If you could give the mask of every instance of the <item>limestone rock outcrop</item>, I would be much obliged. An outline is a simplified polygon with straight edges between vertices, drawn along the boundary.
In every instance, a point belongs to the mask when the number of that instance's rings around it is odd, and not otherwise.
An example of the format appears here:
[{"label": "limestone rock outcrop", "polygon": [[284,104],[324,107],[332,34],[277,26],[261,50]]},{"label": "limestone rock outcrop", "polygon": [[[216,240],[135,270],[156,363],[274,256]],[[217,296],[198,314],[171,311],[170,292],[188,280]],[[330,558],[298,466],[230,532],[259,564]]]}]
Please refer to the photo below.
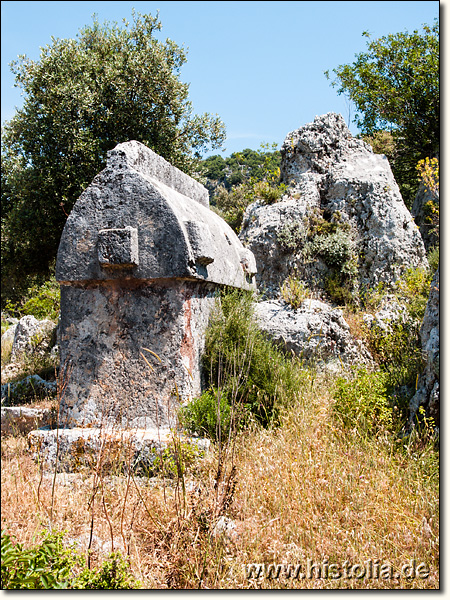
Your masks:
[{"label": "limestone rock outcrop", "polygon": [[420,233],[402,199],[387,159],[384,155],[376,155],[366,143],[353,137],[340,114],[329,113],[288,134],[282,147],[281,178],[287,186],[287,192],[279,202],[268,206],[256,201],[245,212],[240,238],[255,256],[258,269],[257,284],[270,297],[276,297],[281,283],[294,272],[313,288],[330,290],[334,281],[343,283],[355,297],[381,282],[392,283],[409,267],[427,266],[426,253]]},{"label": "limestone rock outcrop", "polygon": [[31,315],[26,315],[20,319],[16,325],[13,325],[14,336],[12,345],[11,362],[17,362],[24,354],[39,353],[44,353],[50,350],[56,341],[56,325],[50,319],[40,320]]},{"label": "limestone rock outcrop", "polygon": [[435,231],[434,232],[435,227],[433,223],[432,214],[430,210],[430,206],[439,206],[439,197],[431,191],[422,183],[421,183],[414,200],[411,212],[422,236],[426,249],[428,250],[439,243],[438,237]]},{"label": "limestone rock outcrop", "polygon": [[422,349],[426,362],[425,368],[419,379],[416,392],[410,403],[410,426],[414,424],[414,420],[420,407],[424,407],[427,416],[434,420],[435,426],[439,428],[440,420],[440,337],[439,333],[440,329],[439,309],[440,305],[439,276],[439,267],[432,280],[429,297],[425,311],[424,317],[420,331],[420,338]]},{"label": "limestone rock outcrop", "polygon": [[294,309],[282,301],[276,300],[267,300],[256,304],[256,315],[261,328],[278,347],[288,353],[293,353],[306,363],[317,367],[337,370],[353,365],[373,365],[372,357],[361,341],[352,336],[349,326],[345,320],[342,311],[318,300],[306,299],[298,309]]}]

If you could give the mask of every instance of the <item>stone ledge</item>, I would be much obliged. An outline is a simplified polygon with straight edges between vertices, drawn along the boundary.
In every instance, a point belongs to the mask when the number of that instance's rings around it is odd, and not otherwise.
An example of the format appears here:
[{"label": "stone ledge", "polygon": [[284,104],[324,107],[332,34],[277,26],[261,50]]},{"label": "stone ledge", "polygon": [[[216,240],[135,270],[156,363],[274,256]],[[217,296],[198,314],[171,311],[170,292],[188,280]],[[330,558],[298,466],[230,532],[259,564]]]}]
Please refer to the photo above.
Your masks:
[{"label": "stone ledge", "polygon": [[93,428],[72,428],[70,429],[53,429],[49,430],[41,429],[31,431],[28,435],[28,443],[34,459],[39,461],[45,468],[55,470],[59,472],[75,472],[88,467],[95,467],[100,463],[111,475],[116,468],[118,472],[127,471],[131,465],[133,472],[144,473],[151,473],[154,462],[163,451],[173,446],[174,434],[181,444],[188,444],[201,455],[210,447],[210,440],[203,438],[187,437],[186,435],[176,434],[170,429],[140,429],[128,430]]}]

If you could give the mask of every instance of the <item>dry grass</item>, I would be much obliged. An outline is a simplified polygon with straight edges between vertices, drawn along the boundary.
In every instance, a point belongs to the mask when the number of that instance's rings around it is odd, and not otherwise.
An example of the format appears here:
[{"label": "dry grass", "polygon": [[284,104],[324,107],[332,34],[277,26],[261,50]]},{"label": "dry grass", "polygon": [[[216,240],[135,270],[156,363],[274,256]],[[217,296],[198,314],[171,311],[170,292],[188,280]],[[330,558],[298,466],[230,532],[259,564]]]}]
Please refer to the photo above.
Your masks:
[{"label": "dry grass", "polygon": [[[107,476],[97,469],[70,475],[43,473],[30,457],[25,437],[7,437],[2,443],[2,528],[16,535],[20,541],[30,544],[34,535],[44,527],[67,531],[67,537],[83,542],[86,550],[92,531],[98,547],[92,557],[92,565],[101,555],[101,544],[108,552],[113,547],[129,555],[133,571],[145,588],[206,589],[290,588],[438,588],[438,488],[437,459],[433,450],[426,444],[397,448],[389,436],[365,439],[336,425],[330,417],[330,381],[311,378],[296,405],[284,414],[282,427],[274,431],[256,430],[243,433],[237,438],[234,454],[227,453],[218,472],[217,451],[210,452],[185,480],[160,481],[128,476]],[[362,564],[370,559],[392,564],[397,570],[412,559],[428,564],[430,572],[429,578],[396,581],[380,579],[293,579],[245,578],[244,566],[250,563],[307,564],[308,559],[318,562]],[[222,514],[234,519],[235,528],[229,535],[215,533],[214,526]]]},{"label": "dry grass", "polygon": [[12,340],[4,340],[1,345],[1,365],[2,367],[8,364],[10,361],[12,351],[12,347],[13,343]]}]

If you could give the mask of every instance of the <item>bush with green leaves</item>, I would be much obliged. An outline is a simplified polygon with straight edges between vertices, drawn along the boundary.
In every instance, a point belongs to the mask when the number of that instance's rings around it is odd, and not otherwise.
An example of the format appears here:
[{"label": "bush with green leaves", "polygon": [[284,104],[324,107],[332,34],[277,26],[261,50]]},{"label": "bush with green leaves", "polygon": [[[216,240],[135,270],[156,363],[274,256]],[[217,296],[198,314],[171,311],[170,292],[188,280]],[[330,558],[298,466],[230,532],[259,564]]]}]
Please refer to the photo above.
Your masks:
[{"label": "bush with green leaves", "polygon": [[434,275],[439,266],[439,245],[437,245],[430,249],[429,253],[428,253],[427,257],[431,271]]},{"label": "bush with green leaves", "polygon": [[373,324],[368,331],[366,341],[369,349],[379,365],[386,375],[386,383],[388,391],[405,419],[408,415],[409,401],[415,391],[417,380],[425,365],[419,334],[428,299],[432,274],[432,270],[419,268],[415,269],[410,268],[397,281],[391,289],[381,285],[367,297],[367,301],[374,311],[378,309],[388,295],[393,297],[406,311],[403,319],[389,323],[388,331]]},{"label": "bush with green leaves", "polygon": [[[258,326],[254,312],[254,293],[235,289],[226,291],[220,294],[207,331],[203,365],[208,385],[212,389],[219,389],[230,405],[231,419],[239,415],[239,424],[254,420],[265,426],[276,423],[280,407],[293,400],[303,381],[303,373],[297,362],[287,357],[267,339]],[[214,402],[212,397],[207,397],[203,400],[209,404],[211,411]]]},{"label": "bush with green leaves", "polygon": [[186,471],[192,468],[195,463],[203,456],[204,451],[198,447],[195,443],[189,442],[183,442],[175,437],[167,448],[161,451],[156,449],[151,452],[150,463],[147,461],[145,467],[140,463],[134,467],[135,471],[143,475],[151,477],[157,476],[167,478],[172,478],[176,477],[181,478],[185,475]]},{"label": "bush with green leaves", "polygon": [[283,251],[287,253],[293,253],[299,251],[306,242],[306,231],[304,225],[298,221],[287,221],[277,230],[276,237],[278,243]]},{"label": "bush with green leaves", "polygon": [[253,184],[253,192],[256,200],[264,204],[272,204],[280,200],[283,195],[286,191],[286,187],[285,184],[276,183],[275,181],[270,181],[264,180]]},{"label": "bush with green leaves", "polygon": [[227,395],[212,387],[180,409],[180,421],[185,428],[192,433],[202,436],[206,436],[214,440],[223,440],[229,435],[231,423],[231,408]]},{"label": "bush with green leaves", "polygon": [[383,429],[389,429],[392,425],[393,412],[388,393],[388,375],[382,371],[369,371],[365,369],[360,369],[354,378],[339,377],[335,383],[333,413],[347,428],[355,429],[364,434],[373,434]]},{"label": "bush with green leaves", "polygon": [[131,573],[129,566],[120,553],[113,553],[96,569],[90,569],[85,566],[85,558],[72,549],[64,547],[63,541],[64,533],[45,530],[41,533],[42,540],[34,546],[27,548],[22,544],[14,541],[6,531],[2,531],[1,538],[1,589],[137,589],[141,585]]},{"label": "bush with green leaves", "polygon": [[341,271],[334,270],[325,278],[324,288],[327,294],[333,302],[341,306],[354,306],[356,303],[356,292],[353,279],[345,276]]},{"label": "bush with green leaves", "polygon": [[99,568],[95,569],[84,568],[78,576],[74,579],[69,588],[70,589],[113,590],[124,589],[137,589],[141,587],[140,581],[136,580],[130,571],[129,563],[123,557],[120,552],[115,552],[110,554],[108,558],[103,561]]},{"label": "bush with green leaves", "polygon": [[214,202],[210,208],[220,215],[237,234],[240,230],[242,225],[244,213],[246,208],[255,199],[247,184],[242,184],[232,188],[231,190],[227,190],[224,186],[218,186],[215,193]]},{"label": "bush with green leaves", "polygon": [[72,554],[63,548],[62,539],[64,535],[45,532],[41,543],[31,548],[25,548],[21,543],[14,543],[9,534],[2,531],[1,540],[1,577],[2,589],[67,589],[73,577],[72,571],[76,564],[76,560]]},{"label": "bush with green leaves", "polygon": [[9,314],[18,318],[27,315],[31,315],[38,319],[49,319],[56,322],[59,318],[60,304],[60,285],[53,276],[51,278],[41,283],[36,283],[30,287],[20,300],[14,303],[9,300],[5,305],[5,311]]},{"label": "bush with green leaves", "polygon": [[346,263],[350,262],[354,255],[354,243],[349,234],[339,228],[335,232],[321,235],[316,235],[310,243],[309,241],[307,251],[310,256],[319,256],[328,266],[342,269],[346,267]]}]

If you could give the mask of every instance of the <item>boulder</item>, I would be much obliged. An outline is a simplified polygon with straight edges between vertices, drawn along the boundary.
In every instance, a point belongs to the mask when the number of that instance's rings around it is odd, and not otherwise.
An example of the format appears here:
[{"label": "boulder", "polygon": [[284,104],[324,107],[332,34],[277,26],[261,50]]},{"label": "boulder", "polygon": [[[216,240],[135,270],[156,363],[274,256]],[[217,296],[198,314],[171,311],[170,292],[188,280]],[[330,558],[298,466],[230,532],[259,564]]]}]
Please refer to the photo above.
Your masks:
[{"label": "boulder", "polygon": [[293,353],[306,362],[318,366],[324,365],[333,369],[363,364],[372,365],[373,361],[370,354],[361,341],[351,335],[349,326],[343,317],[342,311],[318,300],[306,299],[298,309],[294,309],[284,302],[276,300],[268,300],[257,303],[255,312],[261,329],[283,350],[289,353]]},{"label": "boulder", "polygon": [[379,334],[392,332],[392,325],[402,324],[406,324],[409,318],[406,306],[400,303],[394,295],[388,294],[382,298],[380,306],[374,315],[368,313],[364,314],[363,319],[367,327],[374,330]]},{"label": "boulder", "polygon": [[15,333],[17,327],[17,323],[12,325],[1,335],[1,344],[2,366],[2,382],[4,377],[3,369],[3,365],[7,366],[6,365],[10,362]]},{"label": "boulder", "polygon": [[14,340],[14,339],[16,328],[17,328],[18,320],[15,324],[11,324],[11,326],[2,334],[1,339],[1,346],[3,347],[6,345],[11,345],[11,348]]},{"label": "boulder", "polygon": [[413,426],[415,419],[418,415],[419,408],[423,407],[427,417],[432,418],[436,427],[439,428],[440,424],[440,358],[439,311],[440,300],[439,283],[439,267],[433,278],[431,285],[429,298],[426,307],[424,317],[420,331],[420,337],[422,349],[426,361],[426,365],[424,371],[419,378],[416,392],[410,403],[410,427]]},{"label": "boulder", "polygon": [[341,115],[331,113],[315,118],[314,122],[288,134],[282,147],[281,179],[288,186],[287,192],[280,202],[270,205],[255,202],[245,212],[240,238],[255,256],[258,270],[257,283],[269,297],[276,297],[281,283],[294,272],[312,288],[330,291],[332,282],[341,281],[355,298],[366,289],[375,287],[381,282],[392,283],[409,267],[426,267],[428,263],[423,242],[419,231],[403,201],[386,157],[374,154],[370,146],[352,136]]},{"label": "boulder", "polygon": [[26,354],[43,354],[48,351],[54,344],[56,340],[56,324],[47,319],[43,320],[37,320],[34,316],[28,315],[21,318],[15,327],[11,356],[11,362],[16,362]]}]

